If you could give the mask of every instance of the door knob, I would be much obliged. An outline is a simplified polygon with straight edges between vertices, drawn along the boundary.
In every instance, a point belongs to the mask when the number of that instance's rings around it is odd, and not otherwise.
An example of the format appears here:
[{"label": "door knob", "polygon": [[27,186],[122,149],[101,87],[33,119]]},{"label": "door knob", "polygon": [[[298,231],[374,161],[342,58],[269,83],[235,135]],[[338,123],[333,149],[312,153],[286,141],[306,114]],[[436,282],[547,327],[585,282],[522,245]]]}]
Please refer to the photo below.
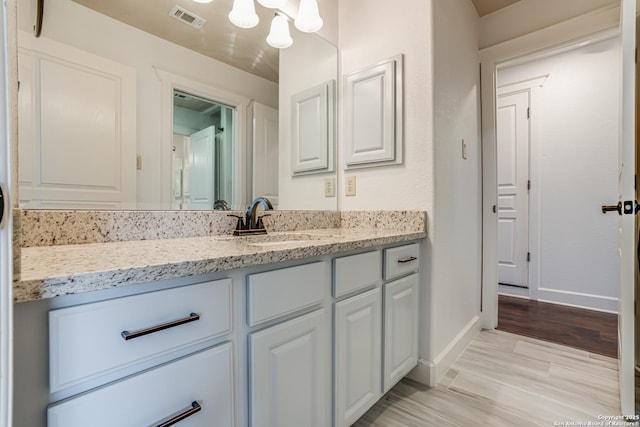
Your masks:
[{"label": "door knob", "polygon": [[616,212],[620,215],[622,215],[622,202],[620,202],[616,205],[602,205],[602,213],[604,214],[610,212]]}]

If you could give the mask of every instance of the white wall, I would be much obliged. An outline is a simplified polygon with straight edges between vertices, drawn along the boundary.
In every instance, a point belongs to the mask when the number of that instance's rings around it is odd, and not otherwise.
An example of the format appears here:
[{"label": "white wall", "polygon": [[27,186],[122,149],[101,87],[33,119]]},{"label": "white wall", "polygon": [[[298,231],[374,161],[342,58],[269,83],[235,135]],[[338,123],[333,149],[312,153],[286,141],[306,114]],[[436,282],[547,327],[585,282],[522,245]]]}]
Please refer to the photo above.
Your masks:
[{"label": "white wall", "polygon": [[[292,177],[292,157],[291,150],[292,128],[292,118],[291,99],[292,95],[311,88],[330,80],[337,80],[338,58],[337,47],[315,34],[307,34],[294,30],[292,25],[292,35],[294,42],[292,46],[280,51],[280,74],[279,97],[280,101],[279,118],[279,209],[335,210],[337,206],[337,197],[324,197],[324,180],[328,177],[335,177],[335,172],[298,176]],[[338,137],[336,132],[334,140]]]},{"label": "white wall", "polygon": [[399,8],[397,3],[383,0],[351,0],[340,2],[339,16],[340,52],[340,76],[378,63],[403,52],[404,59],[404,164],[399,166],[377,167],[348,171],[348,175],[357,177],[357,196],[344,197],[345,175],[342,171],[344,165],[341,158],[338,165],[340,169],[338,187],[340,196],[338,204],[340,210],[393,209],[420,209],[433,212],[433,122],[432,83],[431,0],[405,0]]},{"label": "white wall", "polygon": [[[121,63],[136,68],[138,80],[137,89],[138,100],[137,117],[138,153],[142,155],[142,168],[137,177],[139,207],[156,209],[161,198],[160,190],[161,152],[161,123],[162,85],[153,68],[157,67],[219,89],[252,99],[277,109],[278,95],[278,85],[225,64],[166,41],[104,16],[68,0],[50,0],[46,2],[45,20],[41,37],[46,37]],[[33,2],[19,1],[18,25],[21,30],[31,32],[33,13],[28,9]]]},{"label": "white wall", "polygon": [[533,243],[531,297],[538,299],[616,312],[617,308],[618,282],[618,215],[602,215],[600,204],[617,201],[618,190],[619,64],[619,40],[611,39],[498,71],[498,87],[543,75],[550,74],[543,86],[532,93],[531,177],[533,190],[531,196],[532,221],[530,238]]},{"label": "white wall", "polygon": [[480,19],[480,48],[482,49],[541,29],[567,20],[600,8],[604,8],[619,5],[619,0],[522,0],[507,7],[485,16]]},{"label": "white wall", "polygon": [[[423,282],[421,288],[421,365],[413,377],[433,385],[444,373],[477,330],[480,304],[480,162],[478,116],[479,73],[478,48],[478,16],[470,0],[406,0],[401,7],[383,0],[354,0],[339,3],[341,75],[363,68],[400,53],[404,53],[404,129],[405,133],[404,162],[401,166],[376,167],[345,172],[339,171],[339,209],[344,210],[381,209],[420,209],[429,212],[429,235],[423,247]],[[345,175],[355,175],[357,179],[357,196],[344,197]],[[461,158],[461,138],[468,143],[468,160]]]},{"label": "white wall", "polygon": [[[434,5],[434,54],[435,162],[435,190],[432,268],[431,275],[431,315],[430,330],[431,344],[428,349],[429,360],[444,361],[442,368],[437,367],[437,377],[442,375],[459,348],[450,351],[447,347],[453,344],[464,345],[467,339],[479,328],[481,261],[481,162],[479,116],[479,93],[478,16],[470,1],[462,0],[435,0]],[[462,158],[462,138],[467,146],[467,159]],[[466,332],[470,333],[465,337],[459,334]]]}]

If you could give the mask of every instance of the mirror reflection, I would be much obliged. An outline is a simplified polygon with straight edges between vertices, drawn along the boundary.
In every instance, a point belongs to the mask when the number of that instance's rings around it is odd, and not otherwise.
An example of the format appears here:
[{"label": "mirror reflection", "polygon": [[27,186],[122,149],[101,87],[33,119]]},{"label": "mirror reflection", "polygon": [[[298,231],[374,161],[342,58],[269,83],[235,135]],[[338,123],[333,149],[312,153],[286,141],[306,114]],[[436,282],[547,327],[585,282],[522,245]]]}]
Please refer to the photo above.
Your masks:
[{"label": "mirror reflection", "polygon": [[[253,197],[262,195],[284,201],[287,209],[336,209],[336,198],[325,198],[322,183],[325,178],[295,177],[280,167],[291,163],[290,144],[286,143],[291,125],[290,95],[282,96],[278,75],[296,75],[297,80],[313,74],[302,69],[286,71],[278,60],[280,53],[263,42],[274,11],[256,7],[266,28],[229,30],[226,20],[233,0],[202,4],[187,0],[149,2],[76,0],[48,0],[40,39],[32,35],[35,1],[18,1],[19,135],[19,193],[21,208],[76,209],[245,209]],[[294,45],[286,50],[289,57],[304,54],[307,70],[331,68],[331,76],[321,75],[322,81],[337,78],[337,49],[318,35],[298,32],[291,26]],[[176,5],[208,20],[199,31],[168,15]],[[215,44],[236,62],[215,59],[203,48]],[[157,29],[180,35],[181,41],[166,41]],[[305,188],[304,197],[291,193],[292,183],[299,189]],[[303,45],[313,38],[315,57]],[[308,86],[316,85],[321,76],[315,76]],[[152,27],[133,26],[136,20]],[[224,34],[212,39],[215,30]],[[156,15],[161,24],[151,24]],[[317,45],[326,46],[319,55]]]},{"label": "mirror reflection", "polygon": [[232,159],[234,140],[234,112],[232,108],[198,96],[174,89],[173,94],[173,142],[171,159],[173,174],[172,192],[173,196],[172,208],[186,210],[230,210],[229,201],[232,196],[231,182],[232,178]]}]

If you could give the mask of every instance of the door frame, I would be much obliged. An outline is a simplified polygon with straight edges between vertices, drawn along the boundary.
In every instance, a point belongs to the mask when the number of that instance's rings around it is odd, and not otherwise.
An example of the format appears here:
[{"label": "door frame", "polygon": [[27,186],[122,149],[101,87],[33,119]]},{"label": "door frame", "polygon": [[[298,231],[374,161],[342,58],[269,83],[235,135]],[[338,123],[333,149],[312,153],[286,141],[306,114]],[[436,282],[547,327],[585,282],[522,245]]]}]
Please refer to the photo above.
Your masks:
[{"label": "door frame", "polygon": [[496,117],[497,71],[501,68],[515,65],[551,55],[570,49],[577,44],[587,41],[594,42],[611,37],[611,32],[619,32],[620,5],[612,5],[595,11],[523,36],[480,50],[482,131],[482,242],[482,294],[481,327],[485,329],[496,329],[498,321],[497,217],[492,208],[497,205],[497,168]]},{"label": "door frame", "polygon": [[7,32],[7,7],[5,1],[0,8],[0,20],[3,30],[0,36],[0,176],[0,182],[5,198],[4,218],[0,225],[0,427],[8,427],[12,425],[13,359],[13,304],[12,297],[13,267],[12,236],[13,226],[12,221],[13,191],[18,187],[14,184],[18,181],[12,179],[12,159],[10,123],[8,116],[10,111],[9,98],[9,74]]},{"label": "door frame", "polygon": [[245,210],[248,197],[248,154],[249,147],[247,135],[247,110],[250,103],[250,99],[168,71],[158,68],[154,68],[162,85],[162,104],[161,137],[163,150],[161,156],[161,189],[162,209],[170,209],[171,203],[171,182],[172,178],[171,155],[169,148],[172,144],[173,132],[173,97],[174,89],[190,93],[230,107],[234,108],[234,118],[235,126],[234,133],[233,170],[232,193],[233,198],[230,208],[234,210]]}]

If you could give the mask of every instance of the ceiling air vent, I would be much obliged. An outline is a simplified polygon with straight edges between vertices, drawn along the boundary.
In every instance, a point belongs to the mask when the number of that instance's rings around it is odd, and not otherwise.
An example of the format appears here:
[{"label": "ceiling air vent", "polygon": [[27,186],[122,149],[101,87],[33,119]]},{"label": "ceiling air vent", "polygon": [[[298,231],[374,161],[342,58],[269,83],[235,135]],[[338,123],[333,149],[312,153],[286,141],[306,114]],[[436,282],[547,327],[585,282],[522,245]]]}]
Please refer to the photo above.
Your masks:
[{"label": "ceiling air vent", "polygon": [[169,13],[170,16],[187,24],[198,29],[202,28],[206,24],[206,20],[187,10],[177,5],[172,8],[172,9]]}]

